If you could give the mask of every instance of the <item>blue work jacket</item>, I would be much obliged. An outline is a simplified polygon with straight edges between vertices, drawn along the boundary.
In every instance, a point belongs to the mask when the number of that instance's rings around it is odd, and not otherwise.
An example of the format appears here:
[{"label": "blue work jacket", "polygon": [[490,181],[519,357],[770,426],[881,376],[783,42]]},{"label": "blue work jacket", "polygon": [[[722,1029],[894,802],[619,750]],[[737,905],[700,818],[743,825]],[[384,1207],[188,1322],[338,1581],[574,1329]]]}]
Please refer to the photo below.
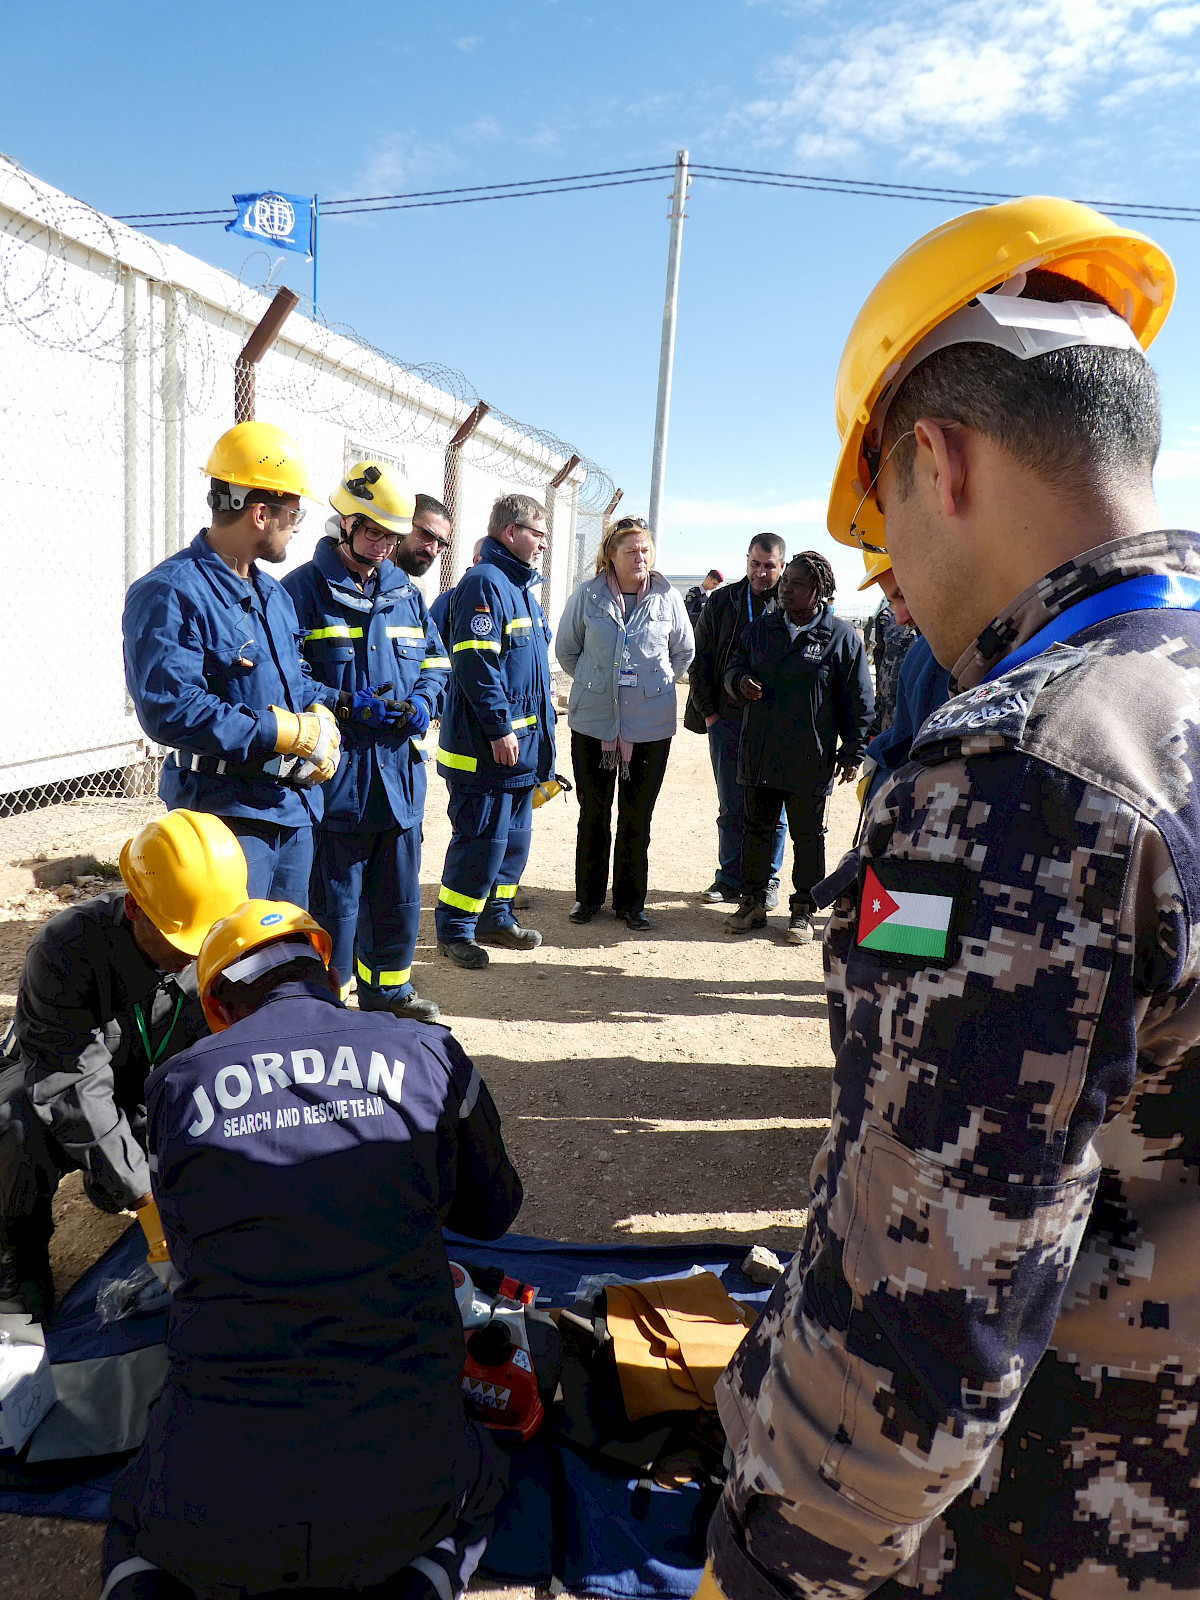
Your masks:
[{"label": "blue work jacket", "polygon": [[[526,788],[551,776],[554,768],[554,720],[548,652],[550,631],[533,590],[542,576],[490,537],[484,543],[480,561],[465,573],[454,590],[449,641],[452,677],[441,727],[436,763],[448,781],[467,787],[496,790]],[[499,765],[492,756],[490,741],[515,732],[519,745],[518,761],[512,768]]]},{"label": "blue work jacket", "polygon": [[120,1489],[137,1506],[139,1553],[206,1586],[275,1591],[299,1539],[311,1579],[340,1589],[378,1584],[454,1526],[457,1500],[472,1485],[459,1380],[465,1350],[442,1233],[443,1225],[476,1238],[498,1238],[516,1216],[523,1190],[502,1143],[499,1117],[484,1082],[447,1029],[345,1008],[323,987],[293,982],[280,985],[256,1012],[172,1059],[170,1072],[154,1070],[145,1085],[152,1184],[172,1262],[183,1279],[172,1298],[167,1337],[168,1373],[149,1413],[144,1445]]},{"label": "blue work jacket", "polygon": [[[299,651],[297,619],[291,599],[280,583],[252,564],[250,580],[243,579],[208,545],[204,530],[184,549],[166,559],[129,587],[122,621],[126,683],[142,728],[152,740],[183,753],[237,765],[273,761],[278,734],[272,704],[300,713],[317,700],[334,706],[337,695],[314,680]],[[193,771],[167,757],[158,790],[168,808],[188,808],[230,817],[246,817],[281,826],[306,826],[322,817],[322,788],[300,791],[260,773]]]},{"label": "blue work jacket", "polygon": [[[294,604],[301,630],[302,652],[315,676],[331,690],[348,692],[391,682],[390,697],[399,700],[421,697],[433,718],[441,713],[451,663],[421,594],[400,568],[384,560],[371,593],[363,593],[338,555],[336,538],[320,540],[311,559],[282,580]],[[374,772],[379,772],[397,826],[408,829],[420,823],[426,797],[425,755],[415,741],[392,728],[373,728],[345,720],[339,770],[325,787],[324,828],[353,832],[362,824]]]}]

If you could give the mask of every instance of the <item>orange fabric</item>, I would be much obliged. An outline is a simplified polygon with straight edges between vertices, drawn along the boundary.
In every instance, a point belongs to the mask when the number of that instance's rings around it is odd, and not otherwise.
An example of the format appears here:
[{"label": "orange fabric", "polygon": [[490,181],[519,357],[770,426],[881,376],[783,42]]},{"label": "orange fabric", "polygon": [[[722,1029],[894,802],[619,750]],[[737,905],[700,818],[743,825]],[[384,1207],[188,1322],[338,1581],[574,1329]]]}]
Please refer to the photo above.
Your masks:
[{"label": "orange fabric", "polygon": [[740,1343],[753,1317],[739,1307],[712,1273],[700,1273],[687,1278],[608,1287],[607,1291],[608,1323],[626,1412],[630,1420],[671,1410],[715,1409],[714,1385]]}]

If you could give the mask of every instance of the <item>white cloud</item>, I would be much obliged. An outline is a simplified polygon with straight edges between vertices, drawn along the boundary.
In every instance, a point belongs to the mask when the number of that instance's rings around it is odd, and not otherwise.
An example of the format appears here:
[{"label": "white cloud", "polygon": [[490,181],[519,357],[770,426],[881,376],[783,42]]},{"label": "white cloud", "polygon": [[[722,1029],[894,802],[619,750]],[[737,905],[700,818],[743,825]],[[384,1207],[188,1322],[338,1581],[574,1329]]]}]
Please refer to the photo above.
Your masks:
[{"label": "white cloud", "polygon": [[826,508],[825,499],[808,499],[755,507],[740,501],[708,500],[692,500],[666,496],[660,520],[664,527],[678,525],[699,528],[733,527],[775,531],[798,526],[824,527]]},{"label": "white cloud", "polygon": [[1156,484],[1171,483],[1186,483],[1200,489],[1200,425],[1193,425],[1177,433],[1173,442],[1161,450],[1154,474]]},{"label": "white cloud", "polygon": [[1122,99],[1159,95],[1200,80],[1200,65],[1180,47],[1200,30],[1200,6],[1167,0],[1023,0],[1005,8],[988,0],[957,0],[941,8],[906,0],[888,20],[816,37],[772,66],[778,92],[746,106],[743,116],[771,144],[791,142],[796,156],[813,161],[843,159],[868,145],[881,143],[921,153],[922,164],[963,165],[963,152],[987,145],[993,162],[997,138],[1019,141],[1063,121],[1072,111],[1105,95]]}]

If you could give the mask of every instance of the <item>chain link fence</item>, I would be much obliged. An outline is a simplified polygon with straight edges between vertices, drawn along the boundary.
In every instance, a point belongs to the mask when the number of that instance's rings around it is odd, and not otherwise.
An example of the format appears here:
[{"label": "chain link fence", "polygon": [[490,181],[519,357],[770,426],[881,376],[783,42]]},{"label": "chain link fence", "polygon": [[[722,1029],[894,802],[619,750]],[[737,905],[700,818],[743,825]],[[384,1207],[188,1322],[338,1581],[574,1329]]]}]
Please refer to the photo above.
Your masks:
[{"label": "chain link fence", "polygon": [[[48,187],[0,157],[0,579],[9,598],[4,738],[0,745],[0,856],[28,853],[38,825],[32,815],[50,806],[105,807],[132,825],[152,810],[161,752],[143,737],[124,687],[120,623],[125,591],[136,578],[185,545],[207,524],[205,460],[213,442],[235,417],[235,383],[248,381],[237,356],[268,306],[272,286],[246,281],[263,262],[251,256],[241,280],[143,235]],[[281,426],[298,440],[318,496],[332,488],[351,462],[373,454],[403,469],[414,489],[444,500],[453,513],[454,545],[426,581],[428,598],[462,574],[496,495],[522,489],[547,503],[551,531],[545,598],[552,621],[577,581],[591,569],[614,486],[605,472],[555,435],[526,425],[483,403],[463,374],[442,365],[402,363],[345,328],[329,325],[303,300],[251,376],[255,416]],[[287,567],[308,559],[323,520],[311,514],[289,550]]]}]

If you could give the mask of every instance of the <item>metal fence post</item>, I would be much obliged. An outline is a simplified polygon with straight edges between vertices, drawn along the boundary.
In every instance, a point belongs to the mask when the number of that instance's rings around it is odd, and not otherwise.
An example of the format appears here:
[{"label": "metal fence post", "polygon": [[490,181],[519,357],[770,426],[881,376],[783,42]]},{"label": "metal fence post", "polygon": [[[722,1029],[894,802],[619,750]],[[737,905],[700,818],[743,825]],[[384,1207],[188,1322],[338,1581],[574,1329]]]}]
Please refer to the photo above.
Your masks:
[{"label": "metal fence post", "polygon": [[480,400],[449,441],[445,453],[443,502],[450,514],[451,526],[451,543],[442,551],[439,574],[439,591],[444,592],[455,585],[455,560],[459,519],[458,492],[459,458],[462,447],[479,426],[490,410],[487,403]]},{"label": "metal fence post", "polygon": [[235,424],[255,419],[255,368],[274,344],[287,317],[297,304],[299,297],[290,289],[283,287],[278,290],[266,312],[255,327],[235,361],[234,390]]}]

